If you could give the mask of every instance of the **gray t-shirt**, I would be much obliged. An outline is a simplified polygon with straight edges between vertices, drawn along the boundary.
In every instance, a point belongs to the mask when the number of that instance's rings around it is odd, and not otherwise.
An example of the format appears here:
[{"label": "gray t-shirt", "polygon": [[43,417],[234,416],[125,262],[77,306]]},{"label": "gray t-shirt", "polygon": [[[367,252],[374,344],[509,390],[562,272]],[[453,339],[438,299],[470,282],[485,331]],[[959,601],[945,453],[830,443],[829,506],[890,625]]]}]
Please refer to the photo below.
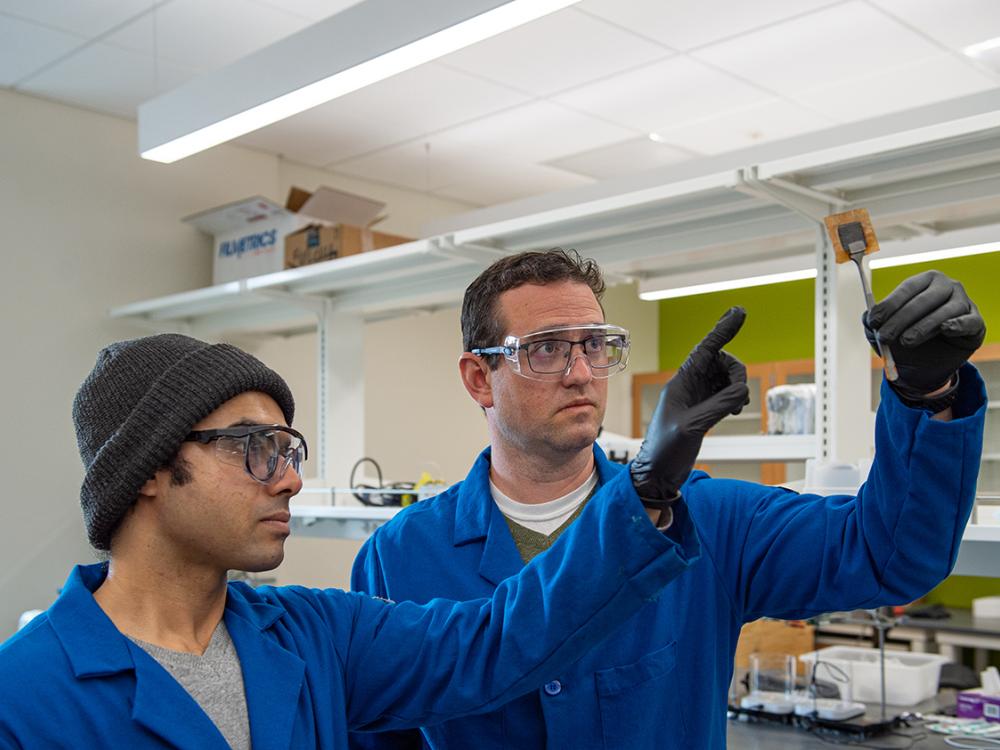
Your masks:
[{"label": "gray t-shirt", "polygon": [[251,746],[248,715],[242,673],[238,655],[224,622],[220,621],[204,654],[200,655],[174,651],[130,637],[132,641],[141,647],[172,675],[175,679],[194,699],[214,723],[233,750],[250,750]]}]

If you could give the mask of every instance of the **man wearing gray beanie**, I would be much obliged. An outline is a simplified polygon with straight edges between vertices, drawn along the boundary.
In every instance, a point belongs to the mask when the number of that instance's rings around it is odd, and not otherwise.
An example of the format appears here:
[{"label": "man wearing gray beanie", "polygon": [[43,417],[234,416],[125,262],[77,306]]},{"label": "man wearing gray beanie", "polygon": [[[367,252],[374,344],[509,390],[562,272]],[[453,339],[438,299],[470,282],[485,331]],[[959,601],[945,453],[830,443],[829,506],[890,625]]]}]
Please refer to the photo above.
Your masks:
[{"label": "man wearing gray beanie", "polygon": [[[108,562],[75,567],[55,604],[0,647],[0,748],[348,748],[348,732],[409,728],[494,709],[546,682],[625,622],[698,557],[700,546],[682,499],[674,500],[669,528],[658,528],[649,519],[660,516],[641,501],[628,471],[600,488],[567,535],[517,575],[501,584],[491,598],[463,602],[397,603],[336,590],[251,586],[226,580],[228,570],[263,571],[278,566],[289,531],[289,500],[301,489],[300,464],[308,456],[304,437],[291,427],[295,405],[285,380],[254,357],[233,346],[168,334],[115,343],[102,351],[74,401],[73,418],[85,470],[80,499],[91,545],[108,553]],[[696,455],[702,435],[652,429],[641,454],[648,477],[669,456]],[[713,393],[696,404],[719,418],[731,407]]]}]

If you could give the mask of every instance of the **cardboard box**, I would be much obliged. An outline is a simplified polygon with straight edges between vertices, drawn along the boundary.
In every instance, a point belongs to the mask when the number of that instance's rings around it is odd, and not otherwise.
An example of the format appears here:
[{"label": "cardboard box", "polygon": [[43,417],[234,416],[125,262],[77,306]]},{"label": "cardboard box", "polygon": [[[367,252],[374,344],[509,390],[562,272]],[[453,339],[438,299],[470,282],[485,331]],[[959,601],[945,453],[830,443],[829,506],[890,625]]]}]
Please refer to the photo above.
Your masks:
[{"label": "cardboard box", "polygon": [[[758,620],[744,625],[741,631],[733,663],[737,669],[749,669],[750,657],[751,653],[777,653],[797,655],[813,651],[815,647],[815,626],[796,621]],[[798,674],[804,674],[803,665],[797,664]]]},{"label": "cardboard box", "polygon": [[[185,218],[184,221],[213,236],[213,283],[218,284],[283,270],[286,266],[285,238],[308,225],[330,226],[335,224],[344,225],[341,237],[350,236],[352,226],[359,236],[357,243],[364,249],[364,231],[380,220],[383,203],[323,186],[312,193],[298,188],[291,189],[285,206],[281,206],[260,195],[207,210]],[[371,234],[372,249],[387,245],[378,243],[386,241]],[[348,253],[339,251],[351,244],[340,239],[337,252],[340,256]],[[406,238],[395,238],[390,244],[398,244]]]},{"label": "cardboard box", "polygon": [[401,244],[410,241],[409,238],[373,231],[368,227],[360,227],[347,224],[325,225],[311,224],[285,236],[284,261],[286,268],[292,268]]}]

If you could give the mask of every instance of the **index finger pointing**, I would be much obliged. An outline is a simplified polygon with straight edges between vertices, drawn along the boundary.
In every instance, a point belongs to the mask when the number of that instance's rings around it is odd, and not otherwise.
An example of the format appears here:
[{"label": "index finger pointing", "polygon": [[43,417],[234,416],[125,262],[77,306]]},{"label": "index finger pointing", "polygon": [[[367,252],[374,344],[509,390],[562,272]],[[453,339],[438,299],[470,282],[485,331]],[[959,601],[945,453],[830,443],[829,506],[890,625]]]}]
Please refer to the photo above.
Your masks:
[{"label": "index finger pointing", "polygon": [[746,318],[746,310],[738,305],[728,309],[719,320],[711,331],[706,335],[697,348],[709,351],[716,354],[735,337],[741,328]]}]

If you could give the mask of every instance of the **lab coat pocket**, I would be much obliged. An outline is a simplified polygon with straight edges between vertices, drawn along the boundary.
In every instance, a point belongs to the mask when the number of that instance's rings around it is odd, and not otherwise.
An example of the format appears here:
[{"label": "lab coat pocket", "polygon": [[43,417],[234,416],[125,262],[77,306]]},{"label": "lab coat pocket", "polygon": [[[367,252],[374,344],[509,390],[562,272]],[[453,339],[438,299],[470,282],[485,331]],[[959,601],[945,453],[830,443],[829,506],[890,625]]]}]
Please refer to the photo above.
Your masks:
[{"label": "lab coat pocket", "polygon": [[669,682],[676,663],[676,641],[645,656],[633,663],[597,671],[595,675],[596,687],[600,708],[605,748],[640,750],[662,748],[668,738],[672,746],[682,747],[687,733],[685,728],[677,690]]}]

